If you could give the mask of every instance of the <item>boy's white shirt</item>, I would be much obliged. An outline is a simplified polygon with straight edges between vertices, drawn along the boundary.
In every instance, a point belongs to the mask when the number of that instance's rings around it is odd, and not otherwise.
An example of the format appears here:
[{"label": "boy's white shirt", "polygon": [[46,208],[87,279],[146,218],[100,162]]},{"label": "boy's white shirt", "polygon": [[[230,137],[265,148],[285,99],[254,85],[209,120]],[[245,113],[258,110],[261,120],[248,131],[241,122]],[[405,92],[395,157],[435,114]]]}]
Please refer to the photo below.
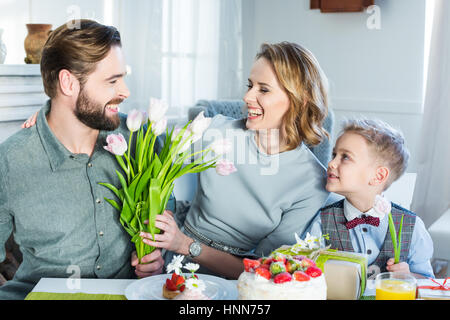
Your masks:
[{"label": "boy's white shirt", "polygon": [[367,215],[379,218],[382,220],[384,216],[383,214],[383,216],[377,212],[372,208],[366,212],[364,213],[363,213],[356,208],[346,199],[344,201],[344,215],[348,222],[363,215]]}]

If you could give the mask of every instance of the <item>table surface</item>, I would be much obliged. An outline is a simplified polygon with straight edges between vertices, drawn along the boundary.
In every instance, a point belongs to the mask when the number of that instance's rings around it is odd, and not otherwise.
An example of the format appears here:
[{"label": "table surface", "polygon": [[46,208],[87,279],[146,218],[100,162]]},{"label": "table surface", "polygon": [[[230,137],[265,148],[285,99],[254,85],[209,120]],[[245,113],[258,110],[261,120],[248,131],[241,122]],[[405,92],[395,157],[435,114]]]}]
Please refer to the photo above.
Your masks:
[{"label": "table surface", "polygon": [[[76,293],[99,294],[124,295],[127,287],[134,282],[140,280],[114,279],[82,279],[60,278],[42,278],[31,292],[61,293]],[[369,296],[375,295],[374,282],[373,280],[368,280],[367,288],[364,295]],[[237,280],[225,280],[231,282],[237,285]]]},{"label": "table surface", "polygon": [[[125,295],[125,289],[134,282],[140,280],[116,279],[83,279],[61,278],[42,278],[31,292],[60,293],[75,293],[98,294]],[[364,296],[375,296],[375,280],[367,280],[367,287],[364,293]],[[418,279],[417,282],[418,286],[426,285],[430,285],[431,281],[427,279]],[[438,282],[442,284],[445,279],[434,279]],[[238,280],[225,280],[236,284]]]}]

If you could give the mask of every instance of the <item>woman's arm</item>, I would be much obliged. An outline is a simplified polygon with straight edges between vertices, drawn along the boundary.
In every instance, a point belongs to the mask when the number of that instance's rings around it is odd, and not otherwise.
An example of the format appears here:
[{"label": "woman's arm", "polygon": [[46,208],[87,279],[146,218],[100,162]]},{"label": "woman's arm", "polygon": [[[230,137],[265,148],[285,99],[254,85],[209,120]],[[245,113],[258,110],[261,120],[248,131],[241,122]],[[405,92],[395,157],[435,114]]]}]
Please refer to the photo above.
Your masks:
[{"label": "woman's arm", "polygon": [[[161,234],[155,234],[155,241],[152,241],[152,235],[147,233],[141,233],[145,243],[149,245],[164,249],[188,256],[189,254],[189,246],[194,240],[180,231],[170,211],[165,211],[163,215],[158,215],[156,218],[155,226],[165,232]],[[230,254],[202,244],[202,251],[200,255],[193,259],[193,261],[203,266],[216,273],[231,279],[237,279],[244,269],[243,266],[242,259]]]}]

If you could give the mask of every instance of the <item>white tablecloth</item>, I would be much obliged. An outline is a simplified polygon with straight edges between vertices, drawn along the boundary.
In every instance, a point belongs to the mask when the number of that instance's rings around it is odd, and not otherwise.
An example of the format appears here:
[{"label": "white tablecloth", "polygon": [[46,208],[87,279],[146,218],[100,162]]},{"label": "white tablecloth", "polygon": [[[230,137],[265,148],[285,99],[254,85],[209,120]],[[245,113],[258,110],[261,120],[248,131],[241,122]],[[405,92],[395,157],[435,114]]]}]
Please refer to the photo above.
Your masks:
[{"label": "white tablecloth", "polygon": [[[125,295],[125,288],[132,283],[139,280],[111,279],[80,279],[42,278],[31,292],[65,293],[76,293],[99,294]],[[375,280],[367,280],[367,287],[364,293],[364,296],[375,296]],[[418,279],[417,282],[418,286],[427,285],[433,285],[432,281],[425,279]],[[437,279],[438,282],[442,284],[444,280],[442,279]],[[236,284],[237,280],[226,280]]]}]

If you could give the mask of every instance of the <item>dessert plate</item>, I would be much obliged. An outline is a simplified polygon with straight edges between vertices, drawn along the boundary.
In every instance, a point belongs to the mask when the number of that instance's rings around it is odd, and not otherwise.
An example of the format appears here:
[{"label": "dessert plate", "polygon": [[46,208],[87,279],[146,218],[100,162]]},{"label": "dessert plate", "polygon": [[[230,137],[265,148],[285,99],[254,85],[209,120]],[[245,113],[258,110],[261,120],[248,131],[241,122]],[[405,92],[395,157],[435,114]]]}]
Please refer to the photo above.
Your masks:
[{"label": "dessert plate", "polygon": [[[162,296],[162,288],[168,278],[169,280],[172,274],[161,274],[137,280],[125,288],[125,295],[128,300],[169,300]],[[202,293],[213,300],[237,300],[238,294],[236,285],[234,281],[226,280],[222,278],[210,275],[196,273],[199,279],[204,281],[206,289]],[[190,276],[190,273],[184,273],[183,276]]]}]

